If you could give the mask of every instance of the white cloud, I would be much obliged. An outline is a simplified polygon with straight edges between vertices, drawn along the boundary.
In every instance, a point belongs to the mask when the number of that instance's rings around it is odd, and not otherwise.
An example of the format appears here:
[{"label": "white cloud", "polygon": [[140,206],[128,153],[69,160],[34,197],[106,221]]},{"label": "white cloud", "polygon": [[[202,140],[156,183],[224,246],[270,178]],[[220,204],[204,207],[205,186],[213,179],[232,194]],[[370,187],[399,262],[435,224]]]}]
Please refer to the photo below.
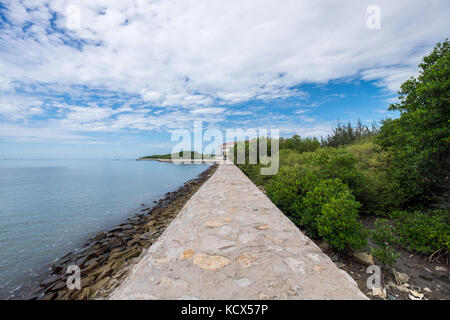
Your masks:
[{"label": "white cloud", "polygon": [[212,107],[208,108],[198,108],[191,110],[191,113],[194,114],[220,114],[224,112],[226,110],[223,108],[217,108]]},{"label": "white cloud", "polygon": [[[0,25],[0,90],[3,96],[0,102],[0,115],[8,119],[21,119],[46,112],[46,100],[57,100],[51,94],[66,93],[81,100],[92,93],[82,88],[104,90],[104,94],[94,106],[73,106],[61,104],[60,113],[64,116],[49,122],[57,127],[86,131],[108,131],[125,129],[150,130],[180,126],[198,118],[216,123],[234,115],[246,115],[246,110],[234,110],[232,105],[257,99],[268,100],[292,97],[307,99],[309,93],[291,88],[302,83],[325,83],[330,80],[351,77],[374,81],[389,92],[397,91],[400,83],[415,73],[421,57],[448,34],[450,3],[446,0],[423,1],[403,0],[396,1],[380,0],[382,23],[380,30],[368,30],[366,26],[366,9],[373,1],[314,1],[236,0],[222,1],[200,0],[168,0],[160,1],[128,0],[58,0],[54,1],[4,0],[2,12],[7,20]],[[68,4],[80,7],[80,25],[68,30],[66,24]],[[15,91],[19,87],[48,93],[40,98],[27,98]],[[165,113],[154,108],[166,108]],[[117,110],[116,105],[122,105],[123,109]]]}]

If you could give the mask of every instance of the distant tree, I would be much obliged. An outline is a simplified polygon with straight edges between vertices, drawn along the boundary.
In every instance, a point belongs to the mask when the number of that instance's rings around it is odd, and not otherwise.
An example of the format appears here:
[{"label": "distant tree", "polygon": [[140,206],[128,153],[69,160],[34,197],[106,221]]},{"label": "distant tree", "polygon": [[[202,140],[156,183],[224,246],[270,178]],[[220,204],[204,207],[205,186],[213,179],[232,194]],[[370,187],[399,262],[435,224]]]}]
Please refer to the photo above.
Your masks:
[{"label": "distant tree", "polygon": [[331,135],[328,135],[324,138],[322,138],[321,145],[327,147],[337,147],[342,146],[349,145],[353,143],[359,139],[369,136],[374,135],[378,132],[378,127],[373,123],[371,129],[367,126],[362,124],[361,120],[359,118],[356,127],[352,126],[351,122],[349,122],[345,125],[339,122],[335,128],[333,128]]}]

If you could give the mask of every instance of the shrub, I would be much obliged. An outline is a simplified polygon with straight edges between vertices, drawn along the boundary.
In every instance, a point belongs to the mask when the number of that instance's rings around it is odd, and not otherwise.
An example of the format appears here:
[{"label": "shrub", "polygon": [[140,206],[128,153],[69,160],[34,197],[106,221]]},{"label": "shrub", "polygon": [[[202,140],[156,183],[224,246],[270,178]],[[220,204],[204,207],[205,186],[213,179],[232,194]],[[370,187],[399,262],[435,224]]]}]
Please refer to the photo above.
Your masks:
[{"label": "shrub", "polygon": [[372,255],[376,258],[385,266],[387,265],[391,267],[394,265],[397,260],[399,256],[392,248],[388,246],[383,246],[385,247],[372,247],[370,251]]},{"label": "shrub", "polygon": [[389,223],[388,219],[377,219],[374,224],[374,228],[371,233],[371,238],[378,247],[371,248],[371,254],[376,258],[384,265],[393,266],[397,260],[399,255],[395,251],[391,246],[399,241],[395,234],[395,230]]},{"label": "shrub", "polygon": [[363,209],[361,211],[367,214],[385,215],[390,211],[399,209],[404,202],[406,197],[397,180],[393,179],[391,175],[387,172],[385,167],[387,154],[381,150],[379,146],[373,142],[373,137],[369,137],[361,140],[356,144],[345,147],[346,150],[359,160],[355,164],[356,169],[363,175],[364,181],[358,199],[363,205]]},{"label": "shrub", "polygon": [[297,202],[296,213],[294,217],[294,221],[301,226],[310,234],[314,236],[320,236],[333,247],[339,250],[349,247],[357,249],[365,245],[366,234],[364,228],[358,220],[358,209],[360,205],[355,199],[348,187],[339,179],[327,179],[319,181],[315,187],[305,195],[301,202]]},{"label": "shrub", "polygon": [[347,248],[359,249],[365,246],[367,233],[366,231],[358,219],[358,209],[361,205],[350,197],[343,196],[345,197],[331,199],[328,203],[324,204],[321,211],[321,215],[317,219],[317,224],[319,235],[331,246],[339,250]]},{"label": "shrub", "polygon": [[291,210],[293,203],[297,200],[299,196],[298,194],[300,186],[300,182],[298,172],[295,168],[285,167],[281,167],[278,173],[269,182],[266,187],[266,191],[269,197],[276,206],[287,215],[289,216],[293,214]]},{"label": "shrub", "polygon": [[301,164],[306,170],[310,171],[320,179],[333,179],[338,178],[348,186],[356,197],[360,195],[364,181],[364,177],[355,167],[357,160],[353,155],[342,149],[324,148],[312,153],[304,153],[302,159]]},{"label": "shrub", "polygon": [[396,228],[397,232],[400,236],[400,241],[410,250],[426,254],[431,254],[442,249],[448,251],[450,248],[450,210],[434,210],[427,212],[413,211],[415,212],[397,211],[393,212],[391,216],[396,222],[397,227]]},{"label": "shrub", "polygon": [[295,211],[294,222],[301,226],[310,234],[314,236],[318,236],[318,230],[317,219],[322,213],[323,206],[328,203],[334,198],[343,199],[349,198],[354,200],[353,196],[346,185],[339,179],[326,179],[317,183],[317,185],[313,187],[311,191],[306,192],[306,193],[302,200],[295,204]]}]

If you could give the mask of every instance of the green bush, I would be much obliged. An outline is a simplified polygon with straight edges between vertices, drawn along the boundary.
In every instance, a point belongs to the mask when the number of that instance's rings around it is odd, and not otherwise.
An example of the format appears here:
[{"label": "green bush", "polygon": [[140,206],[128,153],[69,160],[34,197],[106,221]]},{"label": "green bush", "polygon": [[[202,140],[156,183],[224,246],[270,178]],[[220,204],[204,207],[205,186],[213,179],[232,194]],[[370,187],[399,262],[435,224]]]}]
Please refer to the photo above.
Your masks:
[{"label": "green bush", "polygon": [[432,210],[434,211],[424,212],[416,211],[412,212],[400,211],[396,211],[391,214],[391,216],[397,224],[396,230],[400,237],[400,242],[409,249],[420,253],[431,254],[440,250],[450,250],[450,210]]},{"label": "green bush", "polygon": [[321,213],[317,218],[317,226],[319,234],[323,239],[333,247],[339,250],[347,248],[360,249],[366,245],[367,232],[366,231],[358,219],[358,209],[361,205],[350,197],[346,196],[333,198],[329,202],[324,204],[322,208]]},{"label": "green bush", "polygon": [[339,179],[324,179],[326,180],[319,181],[317,185],[313,187],[311,191],[307,191],[305,195],[300,201],[295,204],[295,209],[294,222],[301,226],[310,234],[317,237],[319,234],[318,230],[317,219],[322,213],[323,206],[335,198],[343,200],[348,199],[354,200],[353,196],[346,185]]},{"label": "green bush", "polygon": [[393,248],[392,245],[398,242],[398,238],[395,234],[395,230],[393,226],[392,227],[387,219],[377,219],[374,224],[374,228],[371,232],[371,238],[378,247],[371,248],[371,254],[376,258],[384,265],[388,265],[392,267],[398,259],[398,255]]},{"label": "green bush", "polygon": [[269,197],[276,206],[287,215],[289,216],[293,214],[292,209],[292,205],[297,201],[299,197],[300,181],[298,171],[296,168],[288,167],[281,167],[278,173],[269,182],[266,187],[266,191]]},{"label": "green bush", "polygon": [[385,246],[383,247],[372,247],[370,251],[372,255],[380,261],[385,266],[387,265],[391,267],[394,265],[397,260],[399,256],[392,248],[393,247]]},{"label": "green bush", "polygon": [[360,196],[364,183],[364,177],[355,166],[357,159],[351,154],[343,149],[323,148],[312,153],[302,153],[301,166],[315,175],[322,180],[325,179],[333,179],[338,178],[348,186],[356,197]]},{"label": "green bush", "polygon": [[387,215],[387,213],[393,210],[398,210],[405,201],[406,197],[398,181],[392,178],[391,174],[386,171],[386,158],[388,155],[378,145],[374,143],[374,137],[367,137],[350,146],[345,147],[345,150],[352,154],[358,160],[355,164],[356,169],[364,176],[364,183],[361,188],[361,192],[358,199],[363,205],[361,211],[365,214]]}]

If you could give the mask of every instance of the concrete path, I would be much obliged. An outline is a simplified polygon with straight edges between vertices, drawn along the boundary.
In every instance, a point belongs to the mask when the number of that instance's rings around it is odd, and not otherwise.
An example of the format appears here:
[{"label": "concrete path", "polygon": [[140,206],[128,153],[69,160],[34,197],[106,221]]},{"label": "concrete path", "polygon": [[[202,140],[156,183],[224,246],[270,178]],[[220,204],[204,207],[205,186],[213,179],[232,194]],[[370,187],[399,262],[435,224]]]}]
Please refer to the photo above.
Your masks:
[{"label": "concrete path", "polygon": [[139,263],[134,266],[129,275],[110,297],[112,299],[367,299],[350,276],[334,264],[310,239],[303,235],[293,223],[234,165],[221,164],[214,175],[205,183],[189,201],[157,241],[146,252]]}]

